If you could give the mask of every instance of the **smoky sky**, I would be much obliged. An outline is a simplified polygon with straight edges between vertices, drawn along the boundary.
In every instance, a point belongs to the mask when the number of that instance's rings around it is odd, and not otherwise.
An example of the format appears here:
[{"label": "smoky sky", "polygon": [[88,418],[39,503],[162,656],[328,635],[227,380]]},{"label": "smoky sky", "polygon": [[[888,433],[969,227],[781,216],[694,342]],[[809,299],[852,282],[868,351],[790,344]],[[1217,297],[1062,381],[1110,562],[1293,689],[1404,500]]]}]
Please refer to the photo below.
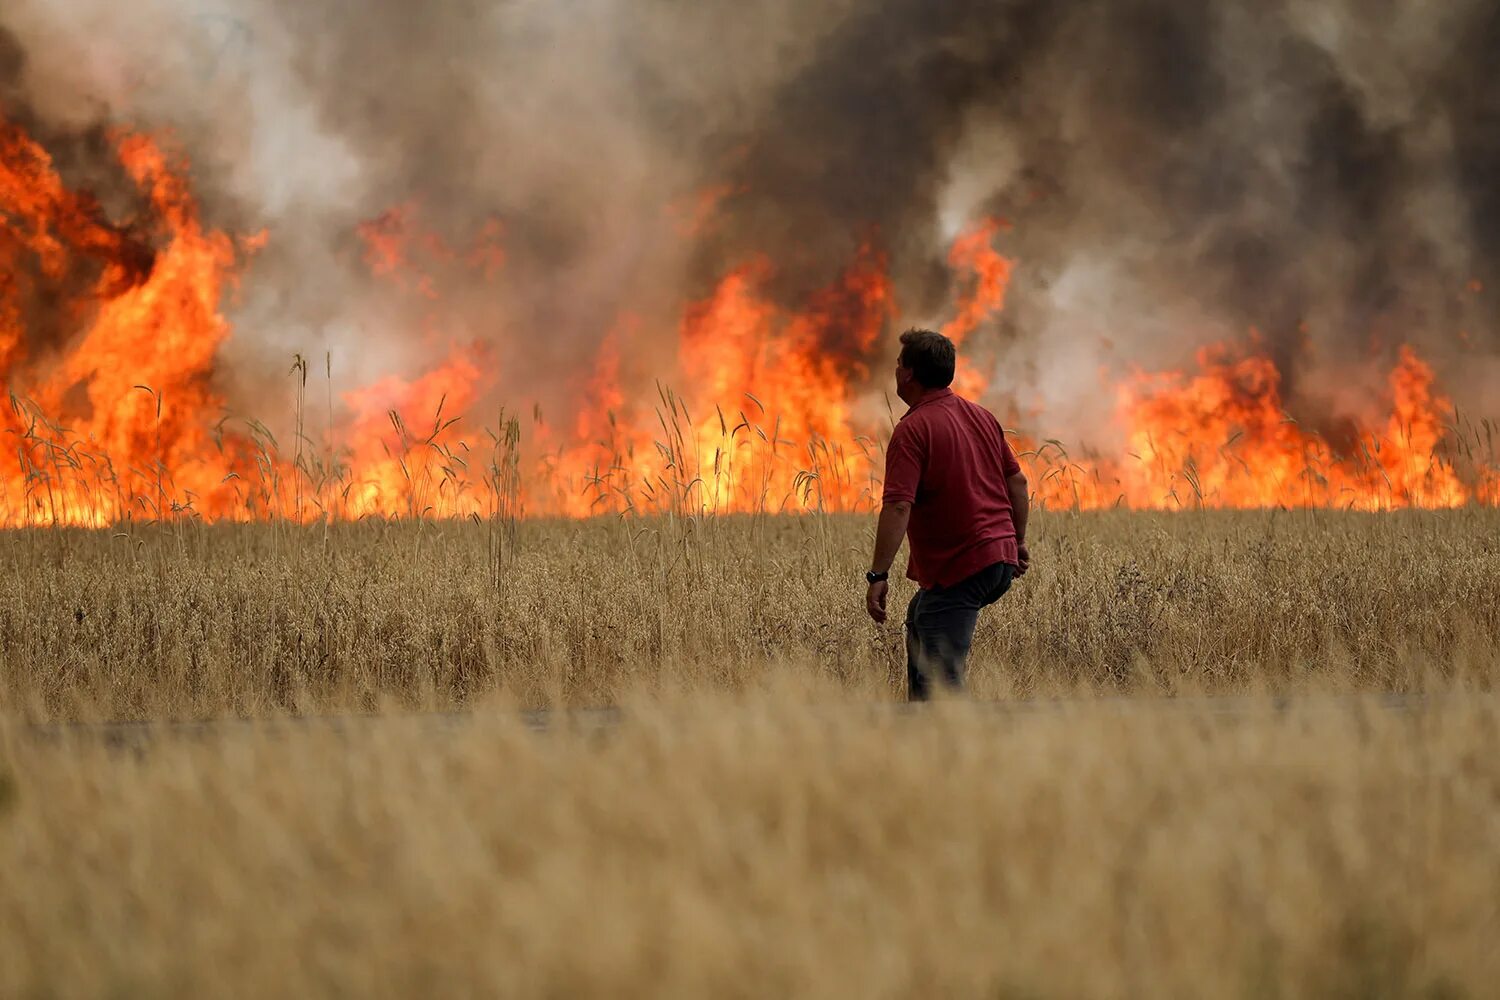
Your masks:
[{"label": "smoky sky", "polygon": [[[100,0],[24,0],[0,13],[2,99],[64,138],[113,120],[172,128],[190,154],[209,218],[241,228],[267,227],[272,241],[247,278],[234,351],[237,365],[253,370],[263,355],[330,344],[370,367],[419,371],[432,344],[409,334],[424,307],[382,295],[362,268],[354,226],[397,204],[418,204],[424,222],[458,245],[486,219],[501,219],[508,262],[501,282],[469,286],[456,276],[440,322],[449,333],[491,342],[506,386],[563,387],[624,311],[637,316],[626,372],[643,383],[671,372],[676,316],[728,269],[762,254],[777,265],[769,292],[791,308],[834,279],[866,241],[888,254],[903,323],[939,323],[955,289],[943,255],[962,224],[992,214],[1011,221],[1000,248],[1019,262],[1006,312],[974,335],[973,350],[994,372],[996,389],[1086,427],[1102,368],[1179,363],[1193,345],[1255,332],[1286,372],[1288,393],[1308,409],[1337,410],[1342,393],[1409,341],[1436,358],[1456,398],[1480,403],[1500,378],[1494,291],[1500,291],[1500,95],[1489,79],[1500,40],[1500,9],[1474,0],[1425,9],[1388,0],[948,0],[706,2],[555,0],[143,2],[126,16]],[[681,215],[704,189],[725,191],[710,224],[684,235]],[[828,350],[846,352],[851,339],[831,325]]]},{"label": "smoky sky", "polygon": [[854,10],[827,38],[813,61],[778,84],[764,113],[747,132],[731,244],[773,245],[806,276],[846,254],[851,236],[872,225],[884,232],[924,307],[945,291],[922,275],[940,253],[938,214],[955,169],[983,171],[984,164],[954,163],[958,146],[986,132],[1009,149],[1009,168],[988,187],[982,206],[1017,223],[1006,248],[1023,262],[1018,305],[1004,333],[1017,339],[1047,331],[1045,284],[1081,255],[1118,254],[1145,312],[1183,303],[1229,329],[1259,328],[1293,376],[1308,331],[1339,354],[1377,338],[1442,340],[1465,328],[1491,350],[1497,342],[1492,309],[1464,293],[1471,280],[1494,284],[1500,201],[1496,191],[1500,99],[1486,80],[1500,30],[1500,13],[1482,4],[1411,36],[1396,4],[1191,3],[1172,0],[1114,0],[1092,3],[929,4],[911,0]]}]

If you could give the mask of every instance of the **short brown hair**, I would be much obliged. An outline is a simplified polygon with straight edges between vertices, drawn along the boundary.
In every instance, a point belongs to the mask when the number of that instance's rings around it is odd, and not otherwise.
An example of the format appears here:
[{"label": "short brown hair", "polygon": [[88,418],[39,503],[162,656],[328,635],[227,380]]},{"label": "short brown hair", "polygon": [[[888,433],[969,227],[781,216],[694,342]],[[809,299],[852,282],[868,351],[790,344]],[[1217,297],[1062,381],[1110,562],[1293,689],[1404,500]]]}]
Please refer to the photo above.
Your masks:
[{"label": "short brown hair", "polygon": [[951,384],[954,377],[956,361],[956,349],[954,343],[947,337],[935,331],[923,329],[910,329],[900,336],[902,347],[899,358],[899,365],[911,369],[918,382],[926,388],[933,389],[945,388]]}]

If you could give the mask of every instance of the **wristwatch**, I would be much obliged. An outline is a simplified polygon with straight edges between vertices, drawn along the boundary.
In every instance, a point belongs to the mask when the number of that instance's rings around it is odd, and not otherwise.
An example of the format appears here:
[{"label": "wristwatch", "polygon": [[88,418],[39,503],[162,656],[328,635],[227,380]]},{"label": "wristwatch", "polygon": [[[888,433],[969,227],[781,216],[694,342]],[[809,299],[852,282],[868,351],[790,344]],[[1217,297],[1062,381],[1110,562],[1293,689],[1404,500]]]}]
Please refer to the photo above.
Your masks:
[{"label": "wristwatch", "polygon": [[865,575],[868,584],[872,585],[876,583],[886,581],[889,575],[889,571],[876,573],[868,570]]}]

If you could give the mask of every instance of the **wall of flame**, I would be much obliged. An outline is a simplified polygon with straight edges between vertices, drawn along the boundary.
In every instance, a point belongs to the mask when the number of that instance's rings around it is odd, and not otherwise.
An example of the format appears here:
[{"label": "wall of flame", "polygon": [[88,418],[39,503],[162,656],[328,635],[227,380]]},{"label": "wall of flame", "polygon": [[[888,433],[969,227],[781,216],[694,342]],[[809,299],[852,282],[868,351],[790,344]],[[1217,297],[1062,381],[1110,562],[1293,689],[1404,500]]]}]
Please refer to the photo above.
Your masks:
[{"label": "wall of flame", "polygon": [[[445,273],[482,287],[512,265],[503,224],[482,219],[458,246],[422,226],[419,204],[399,205],[357,227],[364,265],[392,294],[413,302],[436,360],[419,373],[397,372],[336,390],[331,359],[290,358],[295,412],[268,415],[290,431],[277,438],[259,413],[227,413],[222,370],[233,296],[243,281],[255,281],[254,257],[277,233],[231,234],[204,225],[184,158],[166,140],[117,129],[108,146],[136,195],[129,217],[112,217],[86,188],[66,184],[46,148],[13,121],[0,123],[0,369],[10,397],[0,422],[8,444],[0,453],[0,524],[112,524],[125,519],[408,516],[587,515],[628,512],[859,511],[874,507],[893,410],[886,385],[901,310],[879,235],[864,240],[832,281],[785,305],[775,259],[755,255],[714,278],[706,295],[679,304],[672,366],[646,385],[628,369],[646,321],[623,308],[594,352],[571,365],[571,392],[561,418],[528,407],[523,375],[502,373],[490,340],[444,334]],[[1011,225],[983,215],[961,229],[946,256],[951,297],[941,329],[962,346],[957,389],[994,407],[1019,443],[1037,501],[1052,507],[1344,507],[1365,510],[1500,503],[1500,470],[1490,422],[1465,422],[1441,392],[1433,367],[1409,344],[1398,349],[1385,388],[1336,442],[1287,414],[1278,367],[1253,338],[1202,348],[1186,368],[1099,376],[1097,391],[1111,396],[1117,443],[1113,450],[1073,448],[1044,436],[1046,414],[1019,409],[1006,374],[973,362],[968,338],[1001,316],[1011,282],[1025,267],[1002,252]],[[689,236],[714,214],[715,193],[708,192],[683,230]]]}]

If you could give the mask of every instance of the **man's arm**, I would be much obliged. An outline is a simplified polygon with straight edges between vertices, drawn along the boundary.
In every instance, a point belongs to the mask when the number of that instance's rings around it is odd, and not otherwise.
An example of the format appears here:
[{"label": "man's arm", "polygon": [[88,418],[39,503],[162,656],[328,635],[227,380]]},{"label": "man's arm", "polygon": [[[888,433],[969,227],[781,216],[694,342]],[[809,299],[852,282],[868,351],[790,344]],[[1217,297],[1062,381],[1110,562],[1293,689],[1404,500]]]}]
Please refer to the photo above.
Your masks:
[{"label": "man's arm", "polygon": [[1029,500],[1028,483],[1018,459],[997,419],[996,424],[1000,437],[1000,462],[1012,511],[1012,518],[1018,546],[1018,559],[1017,576],[1023,575],[1029,568],[1030,558],[1026,543],[1029,514]]},{"label": "man's arm", "polygon": [[870,572],[879,573],[889,572],[908,527],[912,505],[909,501],[897,501],[884,504],[880,513],[877,525],[874,554]]},{"label": "man's arm", "polygon": [[[924,436],[908,421],[904,419],[894,427],[886,453],[886,472],[882,495],[882,508],[878,519],[872,573],[888,573],[906,532],[923,473],[926,449]],[[883,624],[886,619],[887,580],[880,580],[870,584],[867,591],[867,611],[876,623]]]},{"label": "man's arm", "polygon": [[[883,505],[878,519],[871,573],[889,573],[907,529],[912,507],[911,501],[894,501]],[[867,593],[867,611],[875,622],[883,624],[887,619],[886,602],[888,592],[888,581],[882,580],[869,585]]]},{"label": "man's arm", "polygon": [[1012,508],[1012,517],[1016,532],[1019,554],[1018,576],[1023,575],[1029,568],[1030,558],[1026,543],[1026,536],[1029,513],[1029,503],[1028,482],[1023,472],[1018,471],[1006,478],[1006,485]]}]

